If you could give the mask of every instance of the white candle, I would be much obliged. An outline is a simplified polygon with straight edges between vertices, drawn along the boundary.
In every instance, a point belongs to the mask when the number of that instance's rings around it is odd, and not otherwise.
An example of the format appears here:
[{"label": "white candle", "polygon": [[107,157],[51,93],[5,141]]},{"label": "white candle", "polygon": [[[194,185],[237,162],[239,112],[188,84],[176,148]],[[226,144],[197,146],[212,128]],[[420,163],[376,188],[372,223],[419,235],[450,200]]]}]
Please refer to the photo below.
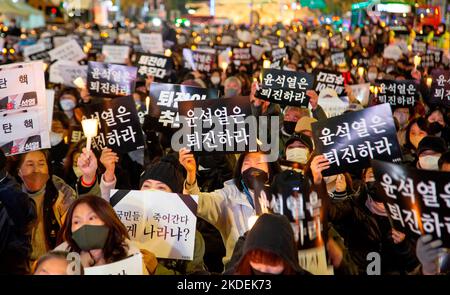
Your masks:
[{"label": "white candle", "polygon": [[166,49],[164,54],[166,57],[170,57],[172,54],[172,53],[171,49]]},{"label": "white candle", "polygon": [[226,73],[226,71],[228,67],[228,63],[227,62],[223,62],[221,63],[221,67],[224,73],[225,71]]},{"label": "white candle", "polygon": [[417,55],[415,57],[414,55],[414,60],[415,70],[419,64],[420,66],[421,61],[421,57]]},{"label": "white candle", "polygon": [[151,97],[147,96],[145,101],[146,107],[146,113],[148,116],[149,112],[150,100],[150,98]]},{"label": "white candle", "polygon": [[270,68],[271,64],[271,61],[266,59],[266,60],[263,61],[263,68],[267,69]]},{"label": "white candle", "polygon": [[431,88],[432,82],[432,78],[430,77],[429,76],[426,80],[426,84],[428,88]]},{"label": "white candle", "polygon": [[82,89],[86,88],[86,85],[82,77],[80,77],[76,78],[73,82],[76,86],[77,88]]},{"label": "white candle", "polygon": [[359,67],[358,69],[358,73],[360,77],[363,77],[364,73],[364,71],[365,71],[363,67]]},{"label": "white candle", "polygon": [[85,119],[81,122],[82,124],[83,132],[87,139],[87,143],[86,147],[87,151],[90,151],[91,147],[92,138],[98,135],[98,120],[96,119]]}]

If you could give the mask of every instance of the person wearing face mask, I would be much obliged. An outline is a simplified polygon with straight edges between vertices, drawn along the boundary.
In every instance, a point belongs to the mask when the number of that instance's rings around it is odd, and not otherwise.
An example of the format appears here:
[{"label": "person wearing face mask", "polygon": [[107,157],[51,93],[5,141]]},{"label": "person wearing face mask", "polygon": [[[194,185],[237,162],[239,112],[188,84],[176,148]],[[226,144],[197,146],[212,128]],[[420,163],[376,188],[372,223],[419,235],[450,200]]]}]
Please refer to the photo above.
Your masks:
[{"label": "person wearing face mask", "polygon": [[297,250],[297,246],[292,228],[287,218],[283,215],[267,214],[263,214],[257,220],[251,229],[245,236],[245,240],[243,243],[242,248],[235,251],[240,251],[237,261],[226,270],[225,274],[242,275],[309,275],[311,274],[299,266]]},{"label": "person wearing face mask", "polygon": [[[141,252],[137,246],[129,239],[128,231],[116,214],[114,210],[108,202],[93,195],[88,195],[74,201],[67,213],[67,217],[61,229],[61,244],[57,246],[54,250],[61,251],[75,252],[81,255],[81,265],[85,268],[103,265],[116,262]],[[142,251],[143,257],[143,274],[153,274],[156,269],[157,261],[153,253],[146,251]]]},{"label": "person wearing face mask", "polygon": [[219,70],[217,69],[212,71],[211,76],[208,83],[208,88],[219,90],[220,93],[223,93],[223,88],[221,84],[222,79],[221,78],[222,72]]},{"label": "person wearing face mask", "polygon": [[224,98],[230,98],[238,96],[240,96],[242,92],[242,84],[240,80],[236,77],[233,76],[228,78],[224,81]]},{"label": "person wearing face mask", "polygon": [[284,111],[283,116],[283,122],[281,126],[280,133],[280,151],[283,151],[280,155],[282,158],[285,154],[286,143],[290,138],[294,134],[296,125],[299,119],[305,116],[309,116],[309,111],[306,109],[302,109],[297,107],[291,106],[287,106]]},{"label": "person wearing face mask", "polygon": [[372,83],[374,83],[378,76],[378,68],[375,66],[371,66],[368,68],[367,77],[368,81]]},{"label": "person wearing face mask", "polygon": [[422,139],[428,135],[427,131],[428,127],[425,118],[416,118],[410,122],[406,128],[405,143],[403,151],[403,163],[408,165],[415,166],[417,160],[417,156],[416,152],[419,144]]},{"label": "person wearing face mask", "polygon": [[[367,257],[368,253],[373,252],[379,253],[381,257],[381,274],[406,274],[414,270],[419,264],[415,254],[415,240],[401,232],[393,229],[389,220],[384,204],[383,198],[376,183],[372,168],[368,168],[363,171],[362,178],[364,184],[355,196],[339,202],[330,202],[328,209],[328,220],[333,224],[337,224],[340,230],[339,234],[344,238],[345,244],[352,256],[353,261],[358,265],[359,273],[363,274],[366,273],[368,264]],[[323,177],[321,172],[331,167],[329,162],[324,155],[317,155],[313,159],[309,170],[305,171],[305,175],[311,177],[314,184],[314,188],[320,196],[328,196]]]},{"label": "person wearing face mask", "polygon": [[446,143],[448,147],[450,144],[450,130],[448,122],[448,117],[445,116],[445,112],[443,109],[437,108],[435,109],[430,111],[426,119],[428,123],[428,133],[429,135],[433,135],[442,138]]},{"label": "person wearing face mask", "polygon": [[410,116],[410,109],[407,107],[398,107],[400,108],[396,108],[393,112],[393,117],[397,120],[398,124],[397,137],[400,145],[402,146],[405,144],[406,140],[406,129],[408,125]]},{"label": "person wearing face mask", "polygon": [[250,152],[241,154],[235,167],[234,179],[224,182],[224,187],[209,193],[199,191],[196,176],[197,167],[195,159],[192,153],[183,148],[179,152],[179,160],[182,165],[186,169],[187,175],[184,186],[184,193],[189,194],[198,195],[199,199],[197,215],[216,227],[221,234],[226,250],[226,254],[223,260],[224,266],[229,261],[238,238],[250,229],[250,222],[255,215],[259,215],[267,211],[267,195],[265,191],[265,185],[271,182],[273,176],[279,172],[280,168],[277,162],[267,162],[267,155],[261,152]]},{"label": "person wearing face mask", "polygon": [[313,150],[313,144],[311,138],[302,133],[294,133],[289,139],[286,143],[285,157],[285,161],[281,161],[282,169],[293,169],[301,172],[308,161],[311,154]]},{"label": "person wearing face mask", "polygon": [[74,117],[74,110],[78,104],[81,98],[77,90],[73,89],[64,89],[59,96],[56,101],[56,105],[64,112],[69,119],[71,123],[72,124],[76,124],[76,121]]},{"label": "person wearing face mask", "polygon": [[446,145],[443,139],[433,136],[427,136],[421,140],[419,144],[417,153],[418,157],[417,168],[421,169],[430,170],[439,170],[438,163],[439,159],[443,153],[447,151]]}]

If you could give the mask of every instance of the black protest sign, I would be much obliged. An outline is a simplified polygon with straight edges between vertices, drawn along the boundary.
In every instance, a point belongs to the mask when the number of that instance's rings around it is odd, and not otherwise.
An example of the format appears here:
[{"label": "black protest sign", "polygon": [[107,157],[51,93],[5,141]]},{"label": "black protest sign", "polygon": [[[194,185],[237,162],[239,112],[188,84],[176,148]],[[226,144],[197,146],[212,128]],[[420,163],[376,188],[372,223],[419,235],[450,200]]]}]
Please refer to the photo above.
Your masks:
[{"label": "black protest sign", "polygon": [[342,73],[325,70],[315,70],[314,73],[315,78],[314,85],[314,90],[318,93],[323,90],[327,88],[334,89],[339,96],[343,96],[345,88],[344,87],[344,78]]},{"label": "black protest sign", "polygon": [[378,103],[389,103],[392,108],[414,106],[419,94],[417,84],[412,80],[376,80],[377,87],[379,88],[377,96]]},{"label": "black protest sign", "polygon": [[161,129],[165,127],[174,128],[179,128],[179,116],[178,112],[179,106],[179,102],[184,101],[194,101],[218,98],[218,94],[217,90],[190,86],[160,83],[152,83],[149,90],[151,101],[150,116],[158,119],[160,126],[157,126]]},{"label": "black protest sign", "polygon": [[256,133],[253,138],[249,132],[255,133],[256,127],[256,119],[247,123],[246,118],[251,115],[251,105],[248,97],[237,97],[200,101],[184,101],[179,104],[180,120],[183,126],[180,130],[182,137],[181,145],[199,154],[212,152],[221,153],[232,153],[256,150]]},{"label": "black protest sign", "polygon": [[28,58],[33,61],[37,60],[41,60],[48,61],[49,63],[50,59],[51,59],[49,54],[48,51],[42,51],[40,52],[39,52],[29,55]]},{"label": "black protest sign", "polygon": [[286,71],[274,69],[263,69],[262,76],[262,86],[258,96],[262,99],[283,105],[289,105],[307,108],[309,103],[309,98],[306,94],[306,90],[312,89],[313,83],[313,75],[303,72]]},{"label": "black protest sign", "polygon": [[431,94],[429,99],[429,103],[433,105],[441,105],[448,108],[450,107],[450,71],[438,70],[433,70],[432,73],[432,77]]},{"label": "black protest sign", "polygon": [[345,53],[343,52],[338,52],[331,55],[332,64],[335,66],[339,66],[346,65],[346,60]]},{"label": "black protest sign", "polygon": [[232,53],[232,57],[235,64],[240,65],[241,63],[243,64],[247,64],[251,62],[252,58],[251,52],[251,48],[233,48]]},{"label": "black protest sign", "polygon": [[196,50],[198,51],[193,51],[184,47],[183,52],[183,56],[185,64],[185,68],[208,73],[212,70],[213,66],[216,61],[216,54],[214,53],[202,51]]},{"label": "black protest sign", "polygon": [[359,111],[347,113],[339,116],[316,122],[312,124],[314,143],[318,154],[322,154],[330,161],[330,168],[323,171],[324,176],[328,176],[350,171],[356,171],[370,166],[370,159],[378,159],[388,161],[397,162],[401,162],[401,154],[391,110],[389,104],[382,104]]},{"label": "black protest sign", "polygon": [[424,68],[428,67],[429,68],[433,68],[438,66],[442,61],[443,51],[438,49],[432,49],[434,50],[428,49],[426,54],[423,55],[421,61],[421,66]]},{"label": "black protest sign", "polygon": [[312,40],[308,40],[306,43],[306,49],[310,50],[314,50],[318,49],[318,40],[316,39]]},{"label": "black protest sign", "polygon": [[106,147],[111,148],[114,152],[121,153],[125,153],[144,148],[144,141],[141,127],[137,113],[135,103],[131,96],[127,96],[114,99],[106,99],[101,103],[89,105],[85,105],[79,108],[83,114],[83,118],[96,118],[99,122],[98,135],[92,139],[92,147],[99,151]]},{"label": "black protest sign", "polygon": [[163,55],[151,54],[141,54],[137,56],[135,66],[138,68],[137,72],[140,78],[145,79],[147,78],[147,75],[150,75],[157,79],[163,79],[168,76],[171,71],[173,67],[173,63],[171,58]]},{"label": "black protest sign", "polygon": [[398,231],[405,233],[409,233],[416,237],[420,235],[429,234],[435,238],[443,241],[443,247],[450,248],[450,173],[437,171],[422,170],[410,168],[400,165],[374,160],[372,164],[376,180],[380,183],[380,191],[384,196],[386,209],[394,228]]},{"label": "black protest sign", "polygon": [[137,74],[137,68],[127,66],[97,62],[89,62],[88,64],[87,85],[90,95],[100,97],[113,97],[133,95]]}]

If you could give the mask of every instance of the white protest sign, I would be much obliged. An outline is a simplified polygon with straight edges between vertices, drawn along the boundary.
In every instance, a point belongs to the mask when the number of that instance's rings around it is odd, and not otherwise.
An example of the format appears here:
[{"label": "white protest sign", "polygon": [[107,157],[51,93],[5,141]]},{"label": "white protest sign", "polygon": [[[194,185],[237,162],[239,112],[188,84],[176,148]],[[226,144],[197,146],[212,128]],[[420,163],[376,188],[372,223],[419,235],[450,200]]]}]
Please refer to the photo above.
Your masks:
[{"label": "white protest sign", "polygon": [[386,47],[385,48],[383,54],[383,58],[388,59],[392,59],[397,61],[402,55],[402,51],[399,46],[395,45],[390,45]]},{"label": "white protest sign", "polygon": [[37,43],[32,45],[26,46],[23,49],[23,55],[27,60],[29,56],[39,52],[45,51],[46,49],[46,47],[44,43],[42,42]]},{"label": "white protest sign", "polygon": [[57,60],[56,62],[51,65],[50,64],[49,73],[49,81],[56,84],[64,82],[63,78],[61,75],[61,66],[77,66],[78,64],[77,62],[71,61],[61,60]]},{"label": "white protest sign", "polygon": [[251,53],[255,60],[259,60],[264,52],[264,47],[252,44],[251,47]]},{"label": "white protest sign", "polygon": [[140,43],[143,49],[148,52],[153,53],[164,53],[163,40],[162,35],[159,33],[140,33],[139,36]]},{"label": "white protest sign", "polygon": [[110,201],[119,218],[126,227],[131,239],[138,245],[140,249],[145,249],[151,251],[159,258],[163,258],[189,260],[193,260],[197,214],[198,196],[183,195],[158,191],[136,191],[112,190]]},{"label": "white protest sign", "polygon": [[74,61],[78,62],[86,57],[84,52],[77,42],[78,41],[72,40],[56,48],[51,50],[48,52],[50,56],[52,61],[55,60],[65,60]]},{"label": "white protest sign", "polygon": [[363,106],[367,106],[369,101],[370,91],[370,83],[364,83],[366,84],[362,84],[350,85],[350,86],[352,90],[353,94],[356,98]]},{"label": "white protest sign", "polygon": [[87,76],[88,66],[86,65],[69,65],[65,64],[67,65],[60,65],[59,68],[59,73],[62,79],[62,84],[69,87],[74,87],[74,88],[78,87],[78,86],[74,84],[74,80],[80,77],[86,82],[87,80]]},{"label": "white protest sign", "polygon": [[45,148],[50,148],[48,114],[48,104],[45,91],[45,85],[43,65],[41,61],[26,63],[18,63],[2,66],[0,68],[0,114],[2,121],[0,132],[0,146],[7,155],[17,154]]},{"label": "white protest sign", "polygon": [[102,50],[102,54],[105,55],[105,63],[109,63],[124,64],[126,63],[128,58],[129,58],[129,54],[130,48],[127,46],[107,45],[103,45]]},{"label": "white protest sign", "polygon": [[46,89],[46,95],[48,110],[48,120],[49,130],[51,130],[52,121],[53,115],[53,110],[55,94],[55,90],[50,89]]},{"label": "white protest sign", "polygon": [[4,47],[5,41],[5,39],[0,37],[0,49],[1,51]]},{"label": "white protest sign", "polygon": [[319,92],[319,99],[318,104],[322,107],[328,118],[340,115],[344,113],[349,107],[349,103],[338,97],[336,91],[330,88],[326,88]]},{"label": "white protest sign", "polygon": [[56,48],[66,43],[67,43],[73,39],[73,37],[69,36],[54,36],[53,39],[53,43],[55,48]]},{"label": "white protest sign", "polygon": [[132,256],[117,262],[111,263],[104,265],[84,268],[84,274],[87,275],[143,275],[143,264],[142,255],[143,254],[139,253]]},{"label": "white protest sign", "polygon": [[314,275],[333,275],[334,273],[333,267],[327,265],[327,260],[324,246],[319,247],[302,250],[299,250],[298,253],[299,263],[301,267],[309,272]]}]

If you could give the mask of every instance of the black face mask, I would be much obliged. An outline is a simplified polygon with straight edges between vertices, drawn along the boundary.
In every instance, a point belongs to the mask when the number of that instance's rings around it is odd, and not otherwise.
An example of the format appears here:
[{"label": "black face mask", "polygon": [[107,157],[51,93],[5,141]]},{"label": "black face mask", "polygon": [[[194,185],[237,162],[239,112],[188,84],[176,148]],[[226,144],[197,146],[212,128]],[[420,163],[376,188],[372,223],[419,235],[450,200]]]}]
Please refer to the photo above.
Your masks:
[{"label": "black face mask", "polygon": [[444,127],[439,123],[438,122],[434,122],[430,124],[429,123],[428,133],[431,135],[435,135],[439,133],[443,130]]},{"label": "black face mask", "polygon": [[286,133],[290,135],[292,135],[294,133],[297,122],[287,121],[283,121],[283,128]]},{"label": "black face mask", "polygon": [[255,275],[275,275],[271,273],[262,272],[255,269],[251,267],[252,274]]},{"label": "black face mask", "polygon": [[372,182],[366,182],[366,189],[369,196],[376,202],[383,202],[383,200],[381,196],[378,196],[377,191],[377,189],[375,181],[370,181]]},{"label": "black face mask", "polygon": [[265,182],[267,182],[268,178],[268,174],[262,170],[261,170],[257,168],[251,167],[247,169],[242,173],[242,180],[244,183],[249,189],[262,188]]}]

